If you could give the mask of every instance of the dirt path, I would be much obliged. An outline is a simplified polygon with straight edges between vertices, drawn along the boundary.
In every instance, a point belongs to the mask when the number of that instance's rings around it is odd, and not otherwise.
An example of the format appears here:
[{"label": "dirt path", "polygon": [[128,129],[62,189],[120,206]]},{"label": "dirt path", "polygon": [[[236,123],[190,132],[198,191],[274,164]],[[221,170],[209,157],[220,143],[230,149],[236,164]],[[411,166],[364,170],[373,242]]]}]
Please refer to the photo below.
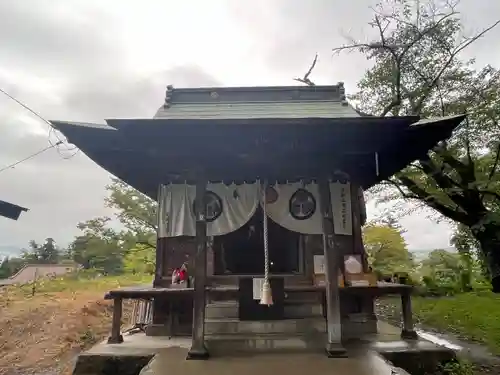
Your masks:
[{"label": "dirt path", "polygon": [[[464,337],[459,337],[449,332],[441,332],[433,328],[424,326],[418,320],[416,324],[418,328],[433,335],[438,338],[448,342],[455,346],[461,347],[460,356],[473,364],[475,375],[483,375],[500,374],[500,357],[493,354],[483,345],[474,342]],[[400,326],[401,318],[401,314],[400,307],[396,304],[386,300],[378,300],[376,306],[376,311],[378,318],[394,325]]]},{"label": "dirt path", "polygon": [[94,293],[81,292],[75,293],[59,292],[48,294],[42,294],[23,299],[11,298],[7,295],[0,295],[0,353],[0,375],[26,375],[30,374],[49,375],[65,374],[71,371],[74,357],[83,349],[100,340],[108,334],[111,320],[111,304],[107,301],[102,300],[102,292]]}]

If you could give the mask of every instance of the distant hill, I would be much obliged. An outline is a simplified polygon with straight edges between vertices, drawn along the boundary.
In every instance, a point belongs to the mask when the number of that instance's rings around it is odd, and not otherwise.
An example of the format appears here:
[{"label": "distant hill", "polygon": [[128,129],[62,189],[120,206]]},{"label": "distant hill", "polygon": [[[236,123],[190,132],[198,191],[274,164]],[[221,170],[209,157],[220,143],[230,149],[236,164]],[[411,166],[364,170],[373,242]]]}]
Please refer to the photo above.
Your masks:
[{"label": "distant hill", "polygon": [[[430,252],[434,250],[435,249],[412,249],[408,250],[414,255],[416,261],[420,261],[426,258]],[[447,248],[444,249],[444,250],[452,252],[453,252],[457,251],[453,248],[451,247]]]},{"label": "distant hill", "polygon": [[4,245],[0,245],[0,258],[7,257],[18,256],[20,255],[22,250],[20,248],[13,246]]}]

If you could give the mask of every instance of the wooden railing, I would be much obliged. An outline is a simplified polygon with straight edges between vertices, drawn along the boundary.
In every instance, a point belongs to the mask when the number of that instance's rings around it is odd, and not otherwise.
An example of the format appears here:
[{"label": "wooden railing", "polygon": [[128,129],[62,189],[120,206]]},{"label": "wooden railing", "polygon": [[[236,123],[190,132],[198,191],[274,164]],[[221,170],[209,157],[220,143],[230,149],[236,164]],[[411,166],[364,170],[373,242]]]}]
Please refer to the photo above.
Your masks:
[{"label": "wooden railing", "polygon": [[133,311],[132,313],[130,325],[132,326],[131,330],[137,329],[144,330],[147,325],[152,323],[153,315],[153,305],[152,300],[148,299],[140,299],[134,301]]}]

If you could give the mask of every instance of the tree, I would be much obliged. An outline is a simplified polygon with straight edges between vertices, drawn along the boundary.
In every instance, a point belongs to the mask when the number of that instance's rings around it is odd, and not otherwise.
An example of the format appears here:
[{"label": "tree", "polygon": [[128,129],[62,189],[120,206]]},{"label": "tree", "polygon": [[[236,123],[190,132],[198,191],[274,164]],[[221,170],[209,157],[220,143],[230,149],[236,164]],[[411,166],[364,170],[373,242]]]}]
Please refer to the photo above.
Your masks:
[{"label": "tree", "polygon": [[20,258],[14,257],[13,258],[5,257],[0,264],[0,279],[4,279],[10,277],[16,273],[23,267],[26,262],[26,261]]},{"label": "tree", "polygon": [[469,228],[459,223],[455,228],[450,243],[457,250],[470,273],[471,279],[476,263],[477,263],[483,277],[489,281],[491,278],[483,252],[480,251],[480,245],[476,239],[472,234]]},{"label": "tree", "polygon": [[155,250],[148,246],[142,245],[138,245],[130,250],[129,249],[126,255],[124,261],[124,267],[126,271],[134,273],[154,274],[155,270],[155,263],[156,257]]},{"label": "tree", "polygon": [[11,268],[10,262],[8,257],[5,257],[0,264],[0,279],[5,279],[11,276],[12,273]]},{"label": "tree", "polygon": [[370,265],[376,271],[382,274],[393,274],[396,272],[403,272],[410,273],[413,269],[414,265],[412,255],[408,250],[404,239],[398,229],[385,225],[381,225],[370,223],[363,228],[363,238]]},{"label": "tree", "polygon": [[[109,194],[105,201],[107,205],[117,211],[116,216],[126,230],[118,231],[109,227],[111,219],[107,217],[97,218],[78,224],[78,228],[84,232],[75,239],[68,249],[69,257],[85,268],[95,268],[107,273],[115,273],[120,272],[125,268],[130,270],[134,269],[138,272],[149,272],[151,268],[151,261],[155,262],[154,251],[156,247],[156,203],[146,196],[117,179],[113,179],[111,184],[107,186]],[[142,260],[146,264],[139,264]]]},{"label": "tree", "polygon": [[422,268],[421,273],[425,276],[430,276],[444,280],[451,280],[456,283],[459,279],[459,276],[464,269],[464,265],[458,253],[454,253],[441,249],[437,249],[430,252],[427,258],[422,261]]},{"label": "tree", "polygon": [[404,234],[406,231],[400,224],[398,220],[393,214],[389,213],[386,213],[383,215],[375,221],[373,222],[380,225],[389,227],[390,228],[397,230],[400,234]]},{"label": "tree", "polygon": [[[374,63],[358,84],[359,92],[350,98],[359,104],[361,112],[380,116],[393,115],[419,115],[425,117],[450,115],[468,113],[467,125],[459,129],[450,141],[442,143],[427,155],[376,188],[375,192],[384,194],[383,200],[402,198],[433,209],[446,218],[464,225],[478,242],[491,274],[493,291],[500,292],[500,185],[499,168],[500,146],[500,72],[489,65],[478,71],[473,66],[474,61],[463,61],[460,57],[461,52],[500,23],[500,20],[469,37],[464,35],[459,13],[456,9],[458,1],[439,2],[435,1],[384,0],[374,10],[374,16],[370,25],[377,34],[376,38],[367,42],[352,40],[346,45],[334,48],[334,52],[357,51],[363,54]],[[304,78],[309,78],[310,70]]]},{"label": "tree", "polygon": [[29,249],[24,251],[23,252],[22,257],[25,261],[29,263],[42,264],[54,264],[58,263],[60,256],[60,251],[56,246],[53,238],[46,238],[44,245],[39,245],[36,241],[32,240],[29,243]]},{"label": "tree", "polygon": [[105,273],[117,273],[121,271],[123,267],[123,258],[125,255],[125,251],[121,245],[122,241],[119,233],[112,229],[107,227],[108,223],[111,219],[106,217],[89,220],[78,224],[78,228],[83,231],[83,235],[78,236],[70,245],[68,251],[71,258],[85,269],[95,268]]},{"label": "tree", "polygon": [[106,187],[110,194],[106,201],[107,206],[118,210],[117,217],[121,223],[127,230],[129,240],[133,238],[135,243],[154,248],[156,248],[155,240],[156,238],[157,225],[156,212],[157,206],[156,202],[118,179],[113,179],[111,184]]}]

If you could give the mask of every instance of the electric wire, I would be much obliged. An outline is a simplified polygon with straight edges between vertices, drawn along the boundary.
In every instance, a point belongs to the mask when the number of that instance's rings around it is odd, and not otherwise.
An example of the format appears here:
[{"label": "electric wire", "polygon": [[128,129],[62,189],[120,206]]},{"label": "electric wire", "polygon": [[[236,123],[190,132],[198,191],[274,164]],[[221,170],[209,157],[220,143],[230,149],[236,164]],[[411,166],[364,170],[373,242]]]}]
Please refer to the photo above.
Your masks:
[{"label": "electric wire", "polygon": [[60,142],[55,143],[57,144],[50,145],[24,158],[13,163],[2,168],[0,168],[0,173],[15,167],[20,164],[33,158],[53,148],[59,146]]},{"label": "electric wire", "polygon": [[[69,159],[76,155],[79,151],[76,146],[71,147],[67,147],[68,142],[60,138],[57,132],[49,121],[27,105],[0,87],[0,92],[19,105],[36,117],[44,122],[49,126],[48,139],[49,146],[30,155],[14,163],[0,169],[0,173],[15,167],[20,164],[33,158],[51,149],[55,149],[58,153],[63,159]],[[63,155],[61,150],[58,146],[65,145],[66,147],[65,151],[72,151],[76,150],[75,152],[69,155]],[[51,139],[52,134],[56,137],[57,141],[54,143]]]}]

